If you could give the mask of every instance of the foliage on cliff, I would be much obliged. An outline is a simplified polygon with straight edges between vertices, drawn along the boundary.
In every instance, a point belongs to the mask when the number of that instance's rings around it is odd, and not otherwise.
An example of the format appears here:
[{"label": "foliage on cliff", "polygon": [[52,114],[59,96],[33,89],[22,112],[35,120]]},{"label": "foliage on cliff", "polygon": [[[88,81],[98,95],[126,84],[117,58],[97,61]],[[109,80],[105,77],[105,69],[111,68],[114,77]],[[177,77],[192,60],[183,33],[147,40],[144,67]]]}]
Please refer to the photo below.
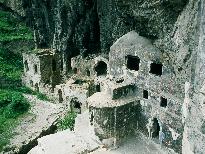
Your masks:
[{"label": "foliage on cliff", "polygon": [[0,69],[1,67],[0,73],[0,77],[6,79],[14,81],[16,80],[20,80],[21,76],[21,72],[23,68],[21,55],[19,53],[19,47],[22,48],[24,47],[20,44],[23,42],[18,42],[12,46],[10,43],[21,40],[32,40],[33,38],[31,30],[27,27],[26,27],[24,23],[20,21],[16,18],[11,13],[3,11],[0,11],[0,46],[1,44],[0,51]]},{"label": "foliage on cliff", "polygon": [[10,41],[19,40],[29,40],[33,39],[32,33],[30,29],[22,22],[21,22],[16,18],[9,13],[4,11],[0,11],[0,42]]}]

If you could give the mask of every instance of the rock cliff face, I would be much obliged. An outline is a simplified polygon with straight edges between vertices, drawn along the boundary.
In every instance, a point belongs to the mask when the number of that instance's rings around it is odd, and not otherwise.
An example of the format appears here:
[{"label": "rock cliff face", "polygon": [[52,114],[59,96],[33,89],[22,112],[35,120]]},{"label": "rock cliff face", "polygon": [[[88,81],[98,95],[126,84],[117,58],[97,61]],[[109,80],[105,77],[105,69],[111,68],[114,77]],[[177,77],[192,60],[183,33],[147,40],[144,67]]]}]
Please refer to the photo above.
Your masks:
[{"label": "rock cliff face", "polygon": [[89,53],[95,53],[100,51],[105,52],[109,52],[109,49],[113,42],[123,35],[132,30],[136,30],[140,35],[155,40],[162,38],[172,31],[175,23],[179,15],[189,0],[142,0],[136,1],[132,0],[128,1],[122,0],[108,0],[104,1],[100,0],[72,0],[68,1],[64,0],[37,0],[29,1],[23,0],[23,7],[28,18],[31,22],[35,29],[36,43],[37,47],[42,48],[46,48],[52,46],[58,50],[67,52],[70,55],[74,55],[80,52]]}]

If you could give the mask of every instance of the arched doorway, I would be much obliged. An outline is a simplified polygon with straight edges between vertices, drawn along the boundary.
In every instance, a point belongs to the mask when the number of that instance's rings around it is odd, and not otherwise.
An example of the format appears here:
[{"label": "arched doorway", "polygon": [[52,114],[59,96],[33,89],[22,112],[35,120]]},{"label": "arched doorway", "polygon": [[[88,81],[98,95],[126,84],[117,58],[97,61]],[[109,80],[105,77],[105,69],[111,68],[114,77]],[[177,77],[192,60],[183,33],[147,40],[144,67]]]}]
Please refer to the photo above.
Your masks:
[{"label": "arched doorway", "polygon": [[101,89],[100,84],[97,84],[96,87],[96,92],[101,92]]},{"label": "arched doorway", "polygon": [[62,103],[63,102],[62,91],[60,88],[58,91],[59,103]]},{"label": "arched doorway", "polygon": [[36,74],[38,71],[38,66],[36,65],[34,65],[34,73]]},{"label": "arched doorway", "polygon": [[71,111],[75,112],[79,114],[81,113],[81,109],[82,103],[81,103],[76,99],[78,98],[75,98],[71,99],[71,103],[70,101],[71,105]]},{"label": "arched doorway", "polygon": [[28,63],[27,59],[24,63],[24,65],[26,72],[29,71]]},{"label": "arched doorway", "polygon": [[35,89],[38,93],[39,91],[39,87],[37,82],[35,85]]},{"label": "arched doorway", "polygon": [[76,74],[78,73],[78,69],[77,68],[73,68],[73,73]]},{"label": "arched doorway", "polygon": [[97,76],[106,75],[107,75],[107,64],[104,62],[103,61],[99,61],[95,67],[96,68],[94,68],[97,74]]},{"label": "arched doorway", "polygon": [[153,121],[152,134],[153,139],[154,138],[158,138],[159,136],[160,126],[157,118],[154,118]]},{"label": "arched doorway", "polygon": [[90,76],[90,70],[88,68],[86,71],[87,76]]},{"label": "arched doorway", "polygon": [[33,87],[33,82],[34,81],[30,80],[30,86]]}]

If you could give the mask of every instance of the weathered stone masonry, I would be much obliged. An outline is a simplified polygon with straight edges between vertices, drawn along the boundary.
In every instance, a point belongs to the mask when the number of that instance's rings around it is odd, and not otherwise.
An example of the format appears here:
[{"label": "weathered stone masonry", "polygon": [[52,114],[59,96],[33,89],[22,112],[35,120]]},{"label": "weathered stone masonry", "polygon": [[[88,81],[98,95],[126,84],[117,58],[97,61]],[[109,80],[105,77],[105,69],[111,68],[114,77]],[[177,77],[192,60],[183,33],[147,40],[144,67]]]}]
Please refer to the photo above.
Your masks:
[{"label": "weathered stone masonry", "polygon": [[90,127],[94,128],[94,132],[99,138],[102,143],[108,146],[117,146],[121,144],[123,140],[137,131],[142,131],[145,135],[158,139],[160,133],[164,133],[165,137],[163,141],[164,145],[175,150],[177,152],[181,153],[182,149],[182,136],[183,128],[181,111],[184,97],[184,89],[185,83],[181,82],[180,85],[176,80],[172,68],[163,56],[163,52],[153,46],[151,42],[147,39],[138,35],[135,31],[131,31],[117,40],[110,49],[109,58],[105,55],[94,55],[84,58],[80,55],[69,60],[71,65],[71,69],[67,79],[61,79],[62,73],[62,65],[61,56],[54,52],[50,51],[44,51],[34,54],[24,54],[24,68],[25,74],[23,78],[25,84],[33,89],[46,93],[49,91],[50,96],[60,103],[65,103],[69,106],[71,110],[81,113],[89,109],[90,121]]}]

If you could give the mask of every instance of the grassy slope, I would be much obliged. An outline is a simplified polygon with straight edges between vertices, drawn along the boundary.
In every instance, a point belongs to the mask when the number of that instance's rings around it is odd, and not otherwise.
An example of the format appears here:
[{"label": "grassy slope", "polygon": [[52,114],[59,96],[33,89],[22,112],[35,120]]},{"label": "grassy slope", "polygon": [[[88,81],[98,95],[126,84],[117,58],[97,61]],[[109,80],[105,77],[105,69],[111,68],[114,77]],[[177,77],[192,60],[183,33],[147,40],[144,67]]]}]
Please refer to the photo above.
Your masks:
[{"label": "grassy slope", "polygon": [[11,51],[7,50],[3,45],[4,44],[12,41],[27,40],[32,40],[33,37],[32,34],[31,30],[27,27],[21,22],[20,22],[9,13],[8,12],[0,11],[0,44],[2,44],[2,46],[0,46],[0,77],[2,77],[13,80],[19,80],[21,77],[21,73],[23,69],[23,66],[21,60],[22,59],[20,54],[15,54]]},{"label": "grassy slope", "polygon": [[[31,30],[27,27],[21,22],[20,22],[8,12],[0,11],[0,67],[0,78],[8,80],[15,82],[16,81],[20,81],[23,69],[22,58],[18,51],[15,52],[8,50],[4,44],[7,44],[11,42],[23,40],[32,40],[32,34]],[[9,87],[4,87],[4,89],[0,89],[0,152],[3,146],[7,144],[12,136],[11,130],[16,126],[18,122],[18,118],[22,116],[29,108],[29,103],[24,98],[20,89],[14,88],[16,86],[11,84]],[[18,45],[21,46],[21,44]]]},{"label": "grassy slope", "polygon": [[[23,94],[29,94],[36,95],[39,99],[44,100],[49,100],[46,96],[38,92],[30,90],[29,88],[19,86],[18,88],[15,84],[21,82],[21,78],[23,71],[23,65],[21,52],[30,50],[30,47],[21,44],[25,41],[32,42],[33,39],[32,32],[24,23],[20,21],[8,12],[2,11],[0,9],[0,80],[3,79],[10,81],[12,84],[5,86],[0,85],[0,153],[2,150],[3,146],[9,143],[9,139],[13,136],[12,131],[14,127],[18,124],[20,118],[23,118],[28,110],[30,105],[27,101],[23,96]],[[10,43],[16,44],[13,48],[10,47]]]}]

